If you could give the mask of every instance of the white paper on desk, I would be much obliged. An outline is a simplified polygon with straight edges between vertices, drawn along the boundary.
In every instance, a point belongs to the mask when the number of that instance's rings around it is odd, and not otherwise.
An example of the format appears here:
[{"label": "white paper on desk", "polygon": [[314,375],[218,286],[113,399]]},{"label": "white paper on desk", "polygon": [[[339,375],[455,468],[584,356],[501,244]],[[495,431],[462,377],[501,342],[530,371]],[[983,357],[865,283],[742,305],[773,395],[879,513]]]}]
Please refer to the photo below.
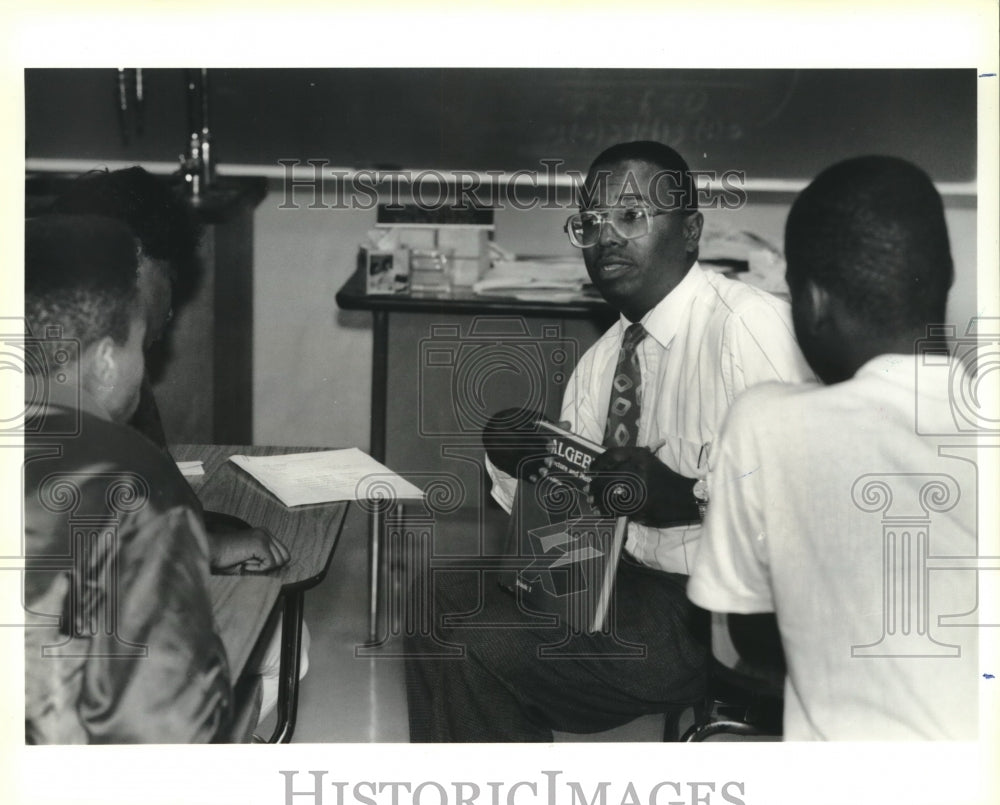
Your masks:
[{"label": "white paper on desk", "polygon": [[492,269],[486,273],[486,279],[505,280],[510,282],[525,281],[549,281],[563,283],[584,283],[590,281],[582,256],[573,257],[555,257],[513,260],[512,261],[494,260]]},{"label": "white paper on desk", "polygon": [[381,499],[391,496],[397,499],[423,499],[421,490],[357,448],[259,457],[232,455],[230,460],[255,478],[287,507],[374,498]]},{"label": "white paper on desk", "polygon": [[195,477],[204,475],[204,468],[202,460],[193,460],[191,461],[177,461],[176,464],[181,473],[185,477]]},{"label": "white paper on desk", "polygon": [[512,297],[528,301],[547,301],[551,302],[566,301],[576,298],[589,280],[584,263],[581,258],[545,258],[531,260],[495,261],[492,269],[473,285],[473,290],[477,295]]},{"label": "white paper on desk", "polygon": [[559,291],[568,292],[573,291],[577,292],[582,289],[584,282],[576,280],[565,281],[561,280],[549,280],[537,278],[511,278],[490,276],[476,282],[473,286],[474,291],[479,294],[500,291]]}]

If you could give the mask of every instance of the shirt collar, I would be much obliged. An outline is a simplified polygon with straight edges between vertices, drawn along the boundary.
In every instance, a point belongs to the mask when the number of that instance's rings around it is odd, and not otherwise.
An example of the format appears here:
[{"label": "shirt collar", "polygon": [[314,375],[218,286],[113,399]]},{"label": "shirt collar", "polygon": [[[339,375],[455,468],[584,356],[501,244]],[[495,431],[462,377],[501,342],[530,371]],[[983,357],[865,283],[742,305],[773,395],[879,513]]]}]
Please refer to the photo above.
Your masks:
[{"label": "shirt collar", "polygon": [[903,376],[914,377],[915,356],[898,353],[885,353],[870,359],[857,370],[856,375],[869,374],[893,377]]},{"label": "shirt collar", "polygon": [[[673,339],[681,324],[688,314],[695,298],[701,289],[708,281],[705,269],[696,261],[678,285],[669,293],[640,320],[647,331],[662,347],[666,347]],[[619,319],[622,333],[631,323],[623,314]]]},{"label": "shirt collar", "polygon": [[106,421],[111,421],[111,417],[98,401],[84,389],[81,384],[65,384],[54,382],[53,378],[49,377],[42,380],[41,384],[44,389],[44,399],[40,401],[36,400],[26,400],[26,410],[36,409],[45,406],[56,406],[85,412]]},{"label": "shirt collar", "polygon": [[896,385],[907,387],[915,387],[920,396],[947,399],[955,389],[965,388],[968,382],[969,369],[965,362],[952,355],[940,356],[941,360],[930,360],[914,354],[886,353],[874,357],[861,366],[854,377],[866,376],[877,377]]}]

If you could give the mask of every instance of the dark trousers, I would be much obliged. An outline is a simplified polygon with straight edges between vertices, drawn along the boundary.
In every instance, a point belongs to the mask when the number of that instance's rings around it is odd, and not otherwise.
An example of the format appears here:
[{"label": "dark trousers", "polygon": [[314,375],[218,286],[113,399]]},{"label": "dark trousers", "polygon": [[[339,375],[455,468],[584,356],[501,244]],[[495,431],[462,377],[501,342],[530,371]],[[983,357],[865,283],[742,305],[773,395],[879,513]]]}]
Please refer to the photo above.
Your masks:
[{"label": "dark trousers", "polygon": [[[513,595],[499,588],[495,575],[449,572],[435,573],[433,617],[436,642],[459,647],[451,657],[427,656],[427,644],[409,640],[406,673],[411,742],[459,742],[552,741],[552,730],[580,733],[595,732],[621,725],[639,716],[696,701],[703,693],[708,647],[708,614],[691,604],[684,593],[687,576],[648,569],[624,556],[615,582],[615,605],[610,617],[614,625],[604,634],[569,634],[565,626],[537,625],[538,617],[523,611]],[[468,614],[464,625],[442,625],[444,616]]]}]

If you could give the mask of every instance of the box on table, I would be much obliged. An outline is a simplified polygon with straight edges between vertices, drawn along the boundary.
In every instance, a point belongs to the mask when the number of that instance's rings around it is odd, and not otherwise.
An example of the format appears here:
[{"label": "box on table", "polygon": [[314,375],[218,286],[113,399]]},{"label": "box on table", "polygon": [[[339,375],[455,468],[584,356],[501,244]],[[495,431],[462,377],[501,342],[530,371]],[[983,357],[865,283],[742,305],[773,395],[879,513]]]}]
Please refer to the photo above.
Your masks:
[{"label": "box on table", "polygon": [[[446,285],[470,286],[480,279],[489,267],[489,240],[494,227],[494,209],[466,205],[425,208],[415,204],[380,204],[377,211],[376,228],[391,230],[400,245],[411,249],[411,290],[443,290]],[[435,272],[436,266],[424,265],[422,254],[435,251],[449,255],[448,276],[447,280]],[[416,271],[420,276],[414,275],[414,260],[418,265]]]},{"label": "box on table", "polygon": [[403,293],[409,290],[410,280],[409,250],[404,248],[386,249],[375,249],[364,245],[360,247],[358,259],[359,267],[363,269],[366,280],[366,293],[371,294],[388,294]]},{"label": "box on table", "polygon": [[453,258],[450,252],[445,252],[438,249],[429,250],[411,250],[410,255],[410,287],[411,291],[443,293],[450,291],[451,285],[451,271]]},{"label": "box on table", "polygon": [[489,268],[489,234],[487,229],[479,227],[442,227],[438,229],[437,238],[438,248],[453,251],[452,278],[453,284],[460,286],[471,286],[481,278]]}]

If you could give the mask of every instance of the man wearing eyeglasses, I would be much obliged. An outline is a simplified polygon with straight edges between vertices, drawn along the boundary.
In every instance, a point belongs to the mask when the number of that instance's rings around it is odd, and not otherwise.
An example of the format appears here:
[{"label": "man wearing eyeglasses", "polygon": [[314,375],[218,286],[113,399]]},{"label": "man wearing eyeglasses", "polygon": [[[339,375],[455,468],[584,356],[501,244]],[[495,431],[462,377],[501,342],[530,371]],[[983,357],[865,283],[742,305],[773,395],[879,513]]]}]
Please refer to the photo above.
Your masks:
[{"label": "man wearing eyeglasses", "polygon": [[[615,145],[598,156],[588,172],[579,213],[570,217],[565,227],[571,243],[582,249],[588,273],[603,296],[622,316],[583,356],[567,386],[561,417],[575,433],[608,448],[593,464],[592,498],[605,514],[630,516],[625,548],[615,581],[614,627],[608,633],[574,635],[572,650],[557,658],[539,658],[538,646],[559,642],[554,628],[444,628],[438,637],[467,648],[462,660],[412,660],[407,663],[411,741],[551,741],[553,730],[582,733],[606,730],[646,713],[661,712],[693,702],[702,694],[708,641],[707,613],[692,606],[684,593],[701,534],[700,503],[694,488],[706,472],[710,447],[733,400],[747,387],[767,381],[799,382],[812,376],[795,342],[787,302],[701,267],[697,260],[702,223],[692,178],[684,158],[664,144],[644,141]],[[487,429],[485,440],[496,499],[509,510],[523,457]],[[479,603],[480,588],[445,578],[436,581],[435,614],[473,611]],[[479,622],[507,624],[518,621],[517,601],[486,583]],[[645,492],[641,505],[618,512],[612,486],[626,476],[639,479]],[[640,656],[622,646],[641,646]]]}]

